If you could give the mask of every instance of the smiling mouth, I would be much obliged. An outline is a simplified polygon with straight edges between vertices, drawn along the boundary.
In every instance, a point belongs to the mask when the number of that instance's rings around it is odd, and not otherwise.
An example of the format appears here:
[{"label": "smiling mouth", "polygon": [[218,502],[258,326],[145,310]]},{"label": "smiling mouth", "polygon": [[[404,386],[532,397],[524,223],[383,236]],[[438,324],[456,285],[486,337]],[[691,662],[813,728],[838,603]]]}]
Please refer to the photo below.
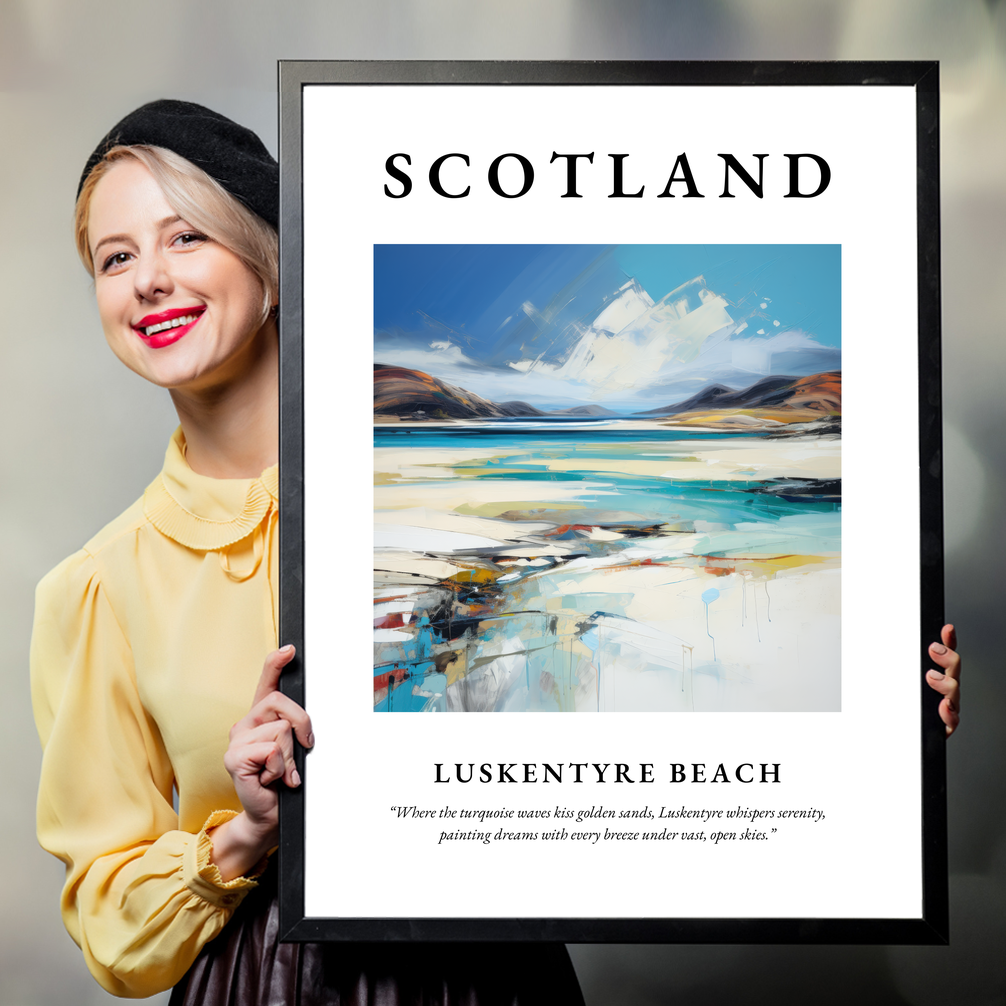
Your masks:
[{"label": "smiling mouth", "polygon": [[137,336],[141,338],[145,346],[152,350],[158,350],[176,343],[188,334],[206,311],[206,306],[199,305],[187,308],[176,308],[143,317],[132,327]]},{"label": "smiling mouth", "polygon": [[199,316],[197,312],[176,318],[157,324],[149,326],[140,330],[145,337],[149,337],[160,332],[192,323]]},{"label": "smiling mouth", "polygon": [[[200,317],[205,308],[166,312],[160,316],[149,316],[141,320],[141,323],[133,326],[135,331],[142,337],[147,339],[164,332],[190,325]],[[145,326],[142,322],[151,322]]]}]

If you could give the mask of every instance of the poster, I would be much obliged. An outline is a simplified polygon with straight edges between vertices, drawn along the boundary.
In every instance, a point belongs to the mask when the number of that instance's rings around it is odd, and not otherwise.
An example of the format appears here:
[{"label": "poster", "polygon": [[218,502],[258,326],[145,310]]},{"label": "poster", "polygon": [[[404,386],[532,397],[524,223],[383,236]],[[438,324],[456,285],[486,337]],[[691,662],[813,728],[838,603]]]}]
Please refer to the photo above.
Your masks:
[{"label": "poster", "polygon": [[920,271],[920,224],[936,217],[933,164],[919,177],[919,68],[878,68],[780,67],[773,76],[730,66],[286,64],[282,86],[284,229],[284,638],[301,638],[303,693],[321,742],[306,760],[304,793],[284,797],[284,911],[295,938],[706,939],[940,939],[937,756],[922,759],[921,641],[940,604],[920,572],[920,544],[933,521],[918,461],[931,447],[932,405],[916,389],[939,374],[925,348],[939,325],[918,310],[939,278],[934,259]]}]

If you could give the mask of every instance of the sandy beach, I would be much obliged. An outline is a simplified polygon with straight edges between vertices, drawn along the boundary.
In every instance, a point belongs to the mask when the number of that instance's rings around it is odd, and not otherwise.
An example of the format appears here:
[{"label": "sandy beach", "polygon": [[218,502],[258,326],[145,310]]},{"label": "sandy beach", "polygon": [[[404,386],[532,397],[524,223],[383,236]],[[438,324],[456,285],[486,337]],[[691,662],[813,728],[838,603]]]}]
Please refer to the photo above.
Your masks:
[{"label": "sandy beach", "polygon": [[840,516],[830,490],[841,477],[839,439],[692,436],[688,439],[634,439],[638,423],[614,440],[596,437],[597,425],[541,439],[487,437],[483,445],[426,430],[422,441],[375,448],[375,708],[394,709],[437,711],[483,710],[630,711],[824,710],[840,708]]}]

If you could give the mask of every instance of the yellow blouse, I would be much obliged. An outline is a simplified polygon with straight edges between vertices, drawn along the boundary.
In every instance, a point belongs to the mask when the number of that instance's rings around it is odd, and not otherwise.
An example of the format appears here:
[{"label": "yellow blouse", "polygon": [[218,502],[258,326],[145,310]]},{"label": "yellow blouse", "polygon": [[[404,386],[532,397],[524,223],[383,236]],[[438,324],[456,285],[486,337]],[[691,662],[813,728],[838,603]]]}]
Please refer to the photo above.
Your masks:
[{"label": "yellow blouse", "polygon": [[67,865],[61,903],[65,926],[83,951],[89,969],[103,988],[119,996],[145,997],[171,987],[183,976],[204,944],[217,935],[255,881],[242,877],[226,883],[209,859],[211,847],[206,830],[236,814],[241,807],[223,762],[230,727],[248,712],[265,655],[276,646],[278,585],[277,526],[278,468],[272,467],[255,480],[218,480],[194,474],[184,459],[184,440],[179,429],[170,442],[163,469],[138,502],[45,577],[38,586],[31,654],[32,695],[36,722],[44,750],[37,814],[39,842]]}]

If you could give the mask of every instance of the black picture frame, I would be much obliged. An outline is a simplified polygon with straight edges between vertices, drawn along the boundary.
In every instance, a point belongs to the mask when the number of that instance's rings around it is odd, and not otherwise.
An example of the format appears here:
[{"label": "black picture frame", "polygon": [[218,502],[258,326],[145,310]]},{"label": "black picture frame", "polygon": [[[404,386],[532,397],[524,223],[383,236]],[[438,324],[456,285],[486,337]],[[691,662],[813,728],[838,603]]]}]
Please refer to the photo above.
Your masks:
[{"label": "black picture frame", "polygon": [[915,93],[917,174],[919,478],[920,496],[921,636],[917,643],[922,716],[919,752],[922,775],[922,816],[918,831],[923,867],[923,902],[919,918],[328,918],[305,915],[305,806],[311,798],[311,760],[299,749],[296,758],[304,784],[299,790],[282,790],[279,865],[281,933],[286,941],[502,941],[869,944],[936,944],[948,942],[948,905],[944,729],[936,713],[939,697],[924,684],[928,642],[938,639],[944,610],[943,571],[940,339],[939,65],[933,62],[520,62],[282,61],[279,66],[281,197],[280,221],[281,445],[281,562],[280,641],[298,646],[297,657],[284,674],[281,688],[310,711],[310,652],[304,648],[304,570],[304,491],[302,124],[302,97],[305,86],[415,84],[443,86],[601,85],[790,87],[795,86],[912,87]]}]

